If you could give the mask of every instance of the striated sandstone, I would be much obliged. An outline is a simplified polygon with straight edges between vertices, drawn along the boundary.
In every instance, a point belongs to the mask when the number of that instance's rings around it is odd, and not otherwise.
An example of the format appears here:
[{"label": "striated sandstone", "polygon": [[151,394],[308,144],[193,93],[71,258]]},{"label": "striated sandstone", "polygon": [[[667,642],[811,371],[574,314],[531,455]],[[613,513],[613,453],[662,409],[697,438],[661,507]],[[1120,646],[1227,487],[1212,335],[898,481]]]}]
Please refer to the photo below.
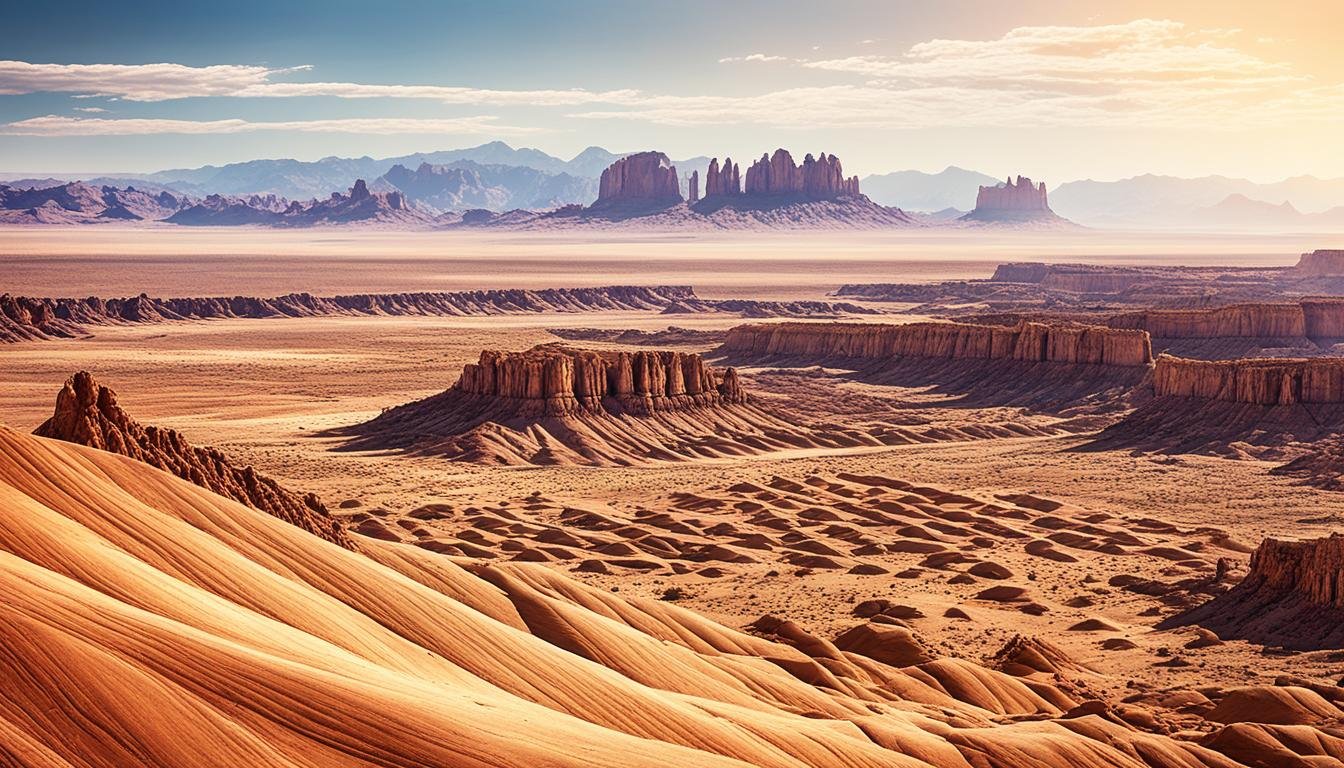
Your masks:
[{"label": "striated sandstone", "polygon": [[1147,332],[1089,326],[1057,326],[1023,322],[1014,327],[929,322],[900,325],[844,323],[792,323],[743,325],[731,329],[722,348],[726,353],[751,357],[798,356],[819,359],[879,359],[905,357],[957,359],[994,359],[1132,366],[1146,366],[1151,360],[1151,346]]},{"label": "striated sandstone", "polygon": [[1220,639],[1243,639],[1300,650],[1344,647],[1344,535],[1337,533],[1325,538],[1299,541],[1288,541],[1271,538],[1264,539],[1252,555],[1248,575],[1228,592],[1183,614],[1171,618],[1158,627],[1165,628],[1195,624],[1212,629]]},{"label": "striated sandstone", "polygon": [[618,410],[640,414],[698,406],[745,403],[746,399],[734,368],[726,370],[721,378],[698,354],[669,351],[603,352],[573,349],[559,345],[545,345],[523,352],[483,351],[477,363],[466,365],[455,387],[458,391],[513,401],[518,416],[567,416]]},{"label": "striated sandstone", "polygon": [[1190,397],[1270,406],[1303,403],[1344,403],[1344,358],[1254,359],[1249,358],[1224,361],[1202,361],[1162,355],[1157,359],[1154,371],[1154,391],[1157,396]]},{"label": "striated sandstone", "polygon": [[139,424],[120,407],[112,390],[97,384],[88,372],[79,372],[68,380],[58,395],[54,415],[35,430],[35,434],[123,455],[149,464],[224,496],[265,512],[348,549],[356,548],[343,527],[313,493],[302,495],[285,488],[249,466],[238,468],[225,455],[215,449],[193,446],[177,431]]},{"label": "striated sandstone", "polygon": [[1292,271],[1301,277],[1333,277],[1344,276],[1344,250],[1334,249],[1319,249],[1309,253],[1303,253]]},{"label": "striated sandstone", "polygon": [[676,169],[664,153],[651,151],[633,154],[617,160],[604,170],[600,178],[598,204],[635,201],[676,203],[682,201]]}]

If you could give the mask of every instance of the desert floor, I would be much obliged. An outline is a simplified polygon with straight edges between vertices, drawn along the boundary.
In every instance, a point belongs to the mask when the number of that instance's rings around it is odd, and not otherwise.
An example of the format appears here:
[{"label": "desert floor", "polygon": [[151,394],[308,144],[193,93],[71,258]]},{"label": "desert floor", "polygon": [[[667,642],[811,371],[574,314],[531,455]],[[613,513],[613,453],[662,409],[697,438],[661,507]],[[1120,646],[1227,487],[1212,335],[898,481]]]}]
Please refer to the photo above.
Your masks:
[{"label": "desert floor", "polygon": [[[656,560],[652,567],[575,570],[582,558],[549,557],[539,545],[528,550],[577,577],[626,594],[659,595],[676,585],[683,604],[735,627],[772,613],[828,637],[852,623],[851,608],[865,599],[884,597],[921,611],[912,626],[943,652],[979,659],[1017,632],[1046,638],[1104,674],[1097,685],[1123,697],[1125,689],[1269,682],[1285,673],[1333,683],[1344,671],[1344,660],[1328,653],[1266,656],[1241,641],[1188,650],[1190,630],[1158,631],[1153,625],[1178,609],[1107,584],[1117,574],[1162,578],[1207,574],[1221,555],[1243,573],[1248,551],[1265,536],[1322,536],[1344,517],[1344,497],[1269,475],[1269,462],[1079,450],[1088,438],[1068,430],[1050,431],[1051,417],[992,407],[971,407],[925,391],[845,385],[837,392],[879,396],[933,424],[953,427],[990,421],[1027,423],[1043,429],[1039,436],[934,442],[874,450],[818,451],[629,468],[483,466],[421,456],[339,451],[339,440],[316,433],[368,419],[383,409],[444,390],[482,349],[519,349],[554,340],[547,327],[723,329],[743,321],[738,317],[631,312],[472,318],[337,318],[221,321],[102,328],[88,338],[15,344],[0,348],[0,422],[27,431],[49,416],[60,382],[79,369],[92,371],[141,422],[179,429],[196,444],[216,446],[297,489],[315,491],[340,512],[405,538],[455,538],[482,519],[475,541],[497,556],[511,557],[505,539],[527,540],[544,527],[566,528],[576,509],[709,541],[711,524],[683,530],[656,515],[754,530],[763,509],[788,523],[807,511],[821,521],[797,525],[815,552],[834,550],[848,519],[843,499],[885,493],[855,476],[890,478],[945,492],[923,494],[928,509],[948,512],[933,530],[967,545],[972,558],[951,568],[927,564],[923,550],[862,556],[884,573],[868,575],[766,552],[751,562],[711,562],[680,574]],[[253,295],[657,283],[691,284],[706,297],[821,298],[842,283],[985,277],[1003,260],[1151,263],[1283,265],[1316,245],[1305,238],[986,234],[880,236],[843,234],[713,239],[673,236],[575,238],[331,231],[230,233],[91,228],[75,231],[10,230],[0,233],[0,291],[33,295]],[[1071,530],[1071,563],[1027,552],[1022,541],[1046,539],[1051,530]],[[977,526],[976,504],[1012,506],[1015,534]],[[761,370],[746,370],[749,391],[791,399]],[[976,597],[997,585],[1022,588],[1008,600]],[[452,511],[440,521],[411,515],[433,503]],[[883,542],[914,540],[918,533],[882,529]],[[974,562],[993,575],[952,581]],[[818,411],[817,401],[801,398],[799,407]],[[969,618],[944,616],[953,607]]]}]

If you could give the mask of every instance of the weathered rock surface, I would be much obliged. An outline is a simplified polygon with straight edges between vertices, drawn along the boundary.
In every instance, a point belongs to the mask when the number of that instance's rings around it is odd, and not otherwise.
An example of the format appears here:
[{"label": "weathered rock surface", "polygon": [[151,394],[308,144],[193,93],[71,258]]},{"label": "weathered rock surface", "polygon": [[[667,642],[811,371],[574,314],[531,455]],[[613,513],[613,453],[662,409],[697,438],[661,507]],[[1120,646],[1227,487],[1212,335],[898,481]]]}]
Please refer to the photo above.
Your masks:
[{"label": "weathered rock surface", "polygon": [[741,194],[741,188],[739,168],[731,159],[726,157],[721,167],[717,158],[711,159],[707,172],[704,198],[708,199],[721,196],[735,196]]},{"label": "weathered rock surface", "polygon": [[1231,590],[1211,601],[1164,622],[1160,628],[1197,624],[1212,630],[1222,639],[1246,639],[1254,642],[1300,650],[1344,647],[1344,535],[1334,534],[1326,538],[1302,541],[1286,541],[1270,538],[1264,540],[1252,555],[1248,575]]},{"label": "weathered rock surface", "polygon": [[671,351],[601,352],[573,349],[557,345],[546,345],[523,352],[483,351],[477,363],[466,365],[455,387],[462,392],[511,400],[519,416],[567,416],[616,410],[639,414],[689,407],[725,404],[742,404],[746,399],[734,369],[727,369],[721,378],[696,354]]},{"label": "weathered rock surface", "polygon": [[1319,339],[1344,337],[1344,299],[1320,299],[1306,299],[1293,303],[1268,303],[1242,304],[1203,309],[1158,309],[1114,315],[1107,322],[1111,327],[1147,330],[1154,338],[1256,338],[1277,339],[1293,337]]},{"label": "weathered rock surface", "polygon": [[692,172],[689,181],[687,202],[694,203],[700,199],[699,188],[699,175],[698,170]]},{"label": "weathered rock surface", "polygon": [[1266,406],[1344,403],[1344,358],[1246,359],[1222,361],[1193,360],[1163,355],[1158,357],[1154,371],[1154,393],[1160,397],[1187,397]]},{"label": "weathered rock surface", "polygon": [[931,322],[899,325],[846,323],[793,323],[741,325],[731,330],[721,350],[727,354],[751,357],[798,356],[814,359],[876,359],[910,357],[955,359],[994,359],[1129,366],[1145,366],[1152,361],[1149,336],[1146,332],[1090,326],[1056,326],[1025,322],[1014,327]]},{"label": "weathered rock surface", "polygon": [[121,299],[83,298],[38,298],[0,294],[0,342],[76,336],[87,331],[89,326],[124,323],[149,323],[220,318],[310,317],[332,315],[391,315],[456,316],[551,312],[579,312],[609,310],[661,310],[700,302],[690,286],[610,286],[591,288],[371,294],[320,297],[302,292],[273,298],[239,297],[155,298],[144,295]]},{"label": "weathered rock surface", "polygon": [[858,177],[844,177],[840,161],[835,156],[822,153],[815,158],[810,154],[806,155],[802,165],[796,165],[790,153],[782,148],[776,150],[772,156],[764,155],[750,166],[746,172],[744,193],[748,195],[767,196],[788,196],[819,200],[860,194]]},{"label": "weathered rock surface", "polygon": [[1005,183],[993,186],[979,186],[975,208],[959,220],[968,222],[1064,222],[1049,208],[1045,183],[1035,184],[1028,178],[1019,175],[1016,179],[1008,178]]},{"label": "weathered rock surface", "polygon": [[58,395],[54,415],[35,430],[35,434],[123,455],[157,467],[214,492],[265,512],[348,549],[356,548],[343,526],[314,494],[301,495],[284,487],[250,467],[236,467],[223,453],[211,448],[193,446],[177,431],[139,424],[120,407],[112,390],[97,384],[88,372],[79,372],[68,380]]},{"label": "weathered rock surface", "polygon": [[1293,271],[1301,276],[1310,277],[1335,277],[1344,276],[1344,250],[1334,249],[1319,249],[1308,253],[1303,253]]},{"label": "weathered rock surface", "polygon": [[664,153],[651,151],[633,154],[616,160],[601,174],[597,206],[627,202],[676,204],[682,201],[676,169]]}]

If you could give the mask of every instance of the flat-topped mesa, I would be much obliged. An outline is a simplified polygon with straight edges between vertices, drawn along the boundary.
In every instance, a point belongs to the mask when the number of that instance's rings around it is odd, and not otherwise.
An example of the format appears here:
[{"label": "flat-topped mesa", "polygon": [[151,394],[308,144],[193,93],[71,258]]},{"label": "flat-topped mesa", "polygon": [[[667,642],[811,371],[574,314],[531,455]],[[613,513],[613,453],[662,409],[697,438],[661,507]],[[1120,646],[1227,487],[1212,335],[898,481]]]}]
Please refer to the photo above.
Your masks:
[{"label": "flat-topped mesa", "polygon": [[1146,366],[1152,361],[1150,337],[1146,332],[1093,326],[1053,325],[1024,322],[1012,327],[943,322],[926,322],[906,324],[812,323],[748,324],[731,329],[721,349],[728,354],[750,357],[790,356],[817,359],[849,359],[878,360],[907,357],[955,359],[988,359],[1121,366]]},{"label": "flat-topped mesa", "polygon": [[1292,272],[1299,277],[1344,277],[1344,250],[1334,249],[1319,249],[1312,252],[1302,254],[1297,264],[1292,268]]},{"label": "flat-topped mesa", "polygon": [[706,175],[704,199],[725,196],[736,196],[742,194],[739,166],[730,159],[726,157],[721,167],[718,158],[711,159]]},{"label": "flat-topped mesa", "polygon": [[1019,175],[1015,181],[1011,178],[1007,179],[1004,184],[991,186],[980,186],[977,195],[976,210],[1032,211],[1049,211],[1045,182],[1034,184],[1030,179]]},{"label": "flat-topped mesa", "polygon": [[1251,303],[1199,309],[1154,309],[1113,315],[1106,321],[1111,327],[1147,330],[1154,338],[1182,339],[1235,338],[1286,339],[1292,338],[1327,339],[1344,338],[1344,298],[1310,298],[1291,303]]},{"label": "flat-topped mesa", "polygon": [[1188,397],[1267,406],[1283,405],[1344,403],[1344,358],[1255,359],[1251,358],[1220,361],[1204,361],[1161,355],[1157,359],[1154,371],[1154,392],[1161,397]]},{"label": "flat-topped mesa", "polygon": [[660,152],[649,151],[632,154],[617,160],[601,173],[597,205],[626,202],[675,204],[682,201],[676,169],[666,155]]},{"label": "flat-topped mesa", "polygon": [[1344,608],[1344,535],[1336,533],[1328,537],[1310,540],[1290,541],[1265,538],[1252,555],[1248,574],[1239,585],[1238,589],[1277,591],[1299,596],[1314,604],[1332,608]]},{"label": "flat-topped mesa", "polygon": [[796,166],[790,153],[782,148],[768,156],[764,154],[748,168],[746,173],[744,193],[748,195],[771,196],[789,196],[815,200],[832,199],[843,196],[855,196],[860,195],[858,177],[844,177],[840,161],[835,156],[822,153],[816,157],[807,153],[802,164]]},{"label": "flat-topped mesa", "polygon": [[109,388],[98,385],[88,372],[79,372],[68,380],[58,395],[54,415],[37,428],[33,434],[119,454],[149,464],[216,493],[262,511],[348,549],[356,548],[343,526],[314,494],[301,495],[282,486],[248,466],[237,468],[223,453],[211,448],[193,446],[177,431],[139,424],[118,405],[115,393]]},{"label": "flat-topped mesa", "polygon": [[721,377],[697,354],[672,351],[601,352],[575,349],[557,345],[544,345],[522,352],[483,351],[477,363],[467,364],[454,388],[462,392],[513,401],[518,416],[531,417],[594,414],[622,411],[639,415],[668,410],[745,403],[746,398],[735,370],[730,368]]}]

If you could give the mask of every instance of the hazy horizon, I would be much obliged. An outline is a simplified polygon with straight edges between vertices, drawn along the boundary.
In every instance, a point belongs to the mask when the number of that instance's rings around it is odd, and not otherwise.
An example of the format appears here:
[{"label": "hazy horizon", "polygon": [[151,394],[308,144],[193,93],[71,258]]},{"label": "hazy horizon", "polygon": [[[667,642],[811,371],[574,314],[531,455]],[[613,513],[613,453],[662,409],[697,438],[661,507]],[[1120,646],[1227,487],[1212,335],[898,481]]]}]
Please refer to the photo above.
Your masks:
[{"label": "hazy horizon", "polygon": [[1333,50],[1344,7],[1322,0],[1269,7],[1203,2],[1070,3],[1034,0],[988,9],[968,3],[837,2],[818,15],[801,3],[742,3],[724,7],[698,0],[654,8],[597,0],[560,7],[534,1],[491,4],[402,3],[393,12],[350,3],[232,4],[226,9],[146,3],[112,8],[85,3],[12,9],[0,37],[0,169],[5,175],[141,173],[271,158],[384,157],[473,146],[497,139],[567,159],[592,145],[620,153],[655,148],[675,158],[701,155],[750,159],[775,148],[837,154],[849,173],[864,175],[955,166],[999,177],[1022,174],[1054,184],[1077,179],[1111,180],[1147,174],[1189,177],[1216,175],[1270,182],[1298,176],[1344,177],[1344,154],[1324,151],[1344,114],[1344,64]]}]

